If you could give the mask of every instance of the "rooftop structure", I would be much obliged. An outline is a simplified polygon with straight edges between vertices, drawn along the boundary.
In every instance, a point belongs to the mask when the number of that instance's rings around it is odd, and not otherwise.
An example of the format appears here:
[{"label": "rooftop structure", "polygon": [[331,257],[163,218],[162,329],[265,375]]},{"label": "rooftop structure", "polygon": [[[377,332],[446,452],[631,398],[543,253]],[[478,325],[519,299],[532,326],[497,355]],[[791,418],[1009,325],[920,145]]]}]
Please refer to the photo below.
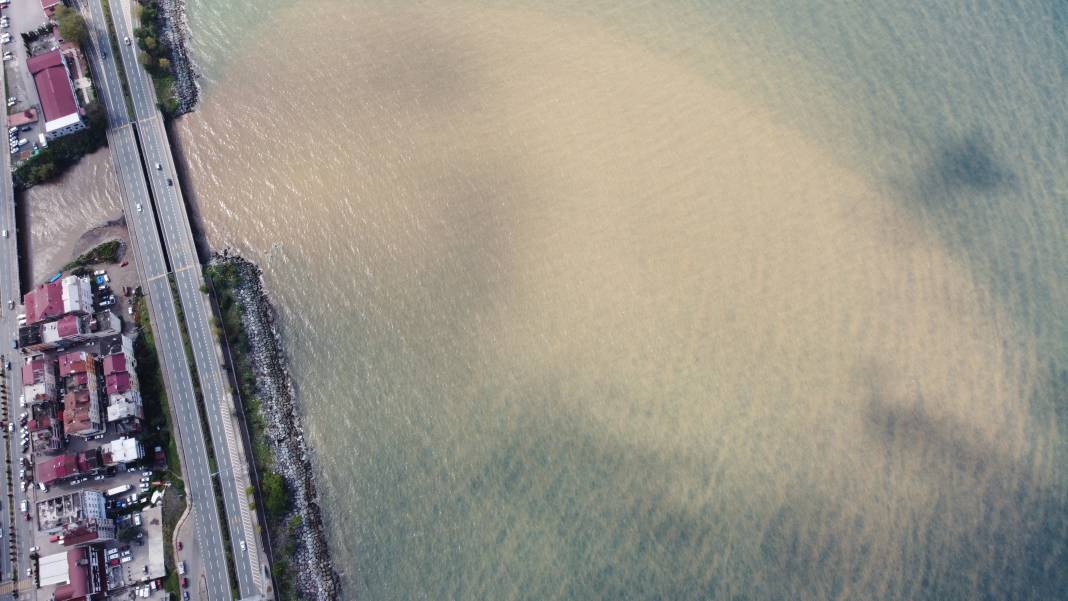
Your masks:
[{"label": "rooftop structure", "polygon": [[57,393],[57,384],[55,374],[55,365],[51,360],[44,357],[37,357],[23,365],[22,370],[23,392],[26,402],[33,403],[55,401]]},{"label": "rooftop structure", "polygon": [[62,284],[58,281],[39,286],[24,295],[23,302],[26,309],[26,321],[28,325],[36,324],[48,320],[57,318],[63,314],[63,303]]},{"label": "rooftop structure", "polygon": [[130,432],[139,430],[144,417],[143,410],[143,404],[139,393],[135,388],[122,393],[109,395],[107,411],[107,422],[115,425],[122,432]]},{"label": "rooftop structure", "polygon": [[60,553],[41,557],[38,564],[39,576],[39,588],[44,589],[55,586],[52,597],[56,601],[76,601],[102,598],[102,594],[106,592],[106,581],[104,569],[103,552],[101,548],[93,546],[73,549]]},{"label": "rooftop structure", "polygon": [[67,454],[40,462],[35,465],[35,480],[49,486],[54,482],[74,477],[81,473],[81,471],[78,466],[77,456],[72,454]]},{"label": "rooftop structure", "polygon": [[84,373],[95,373],[95,356],[90,353],[83,351],[77,351],[58,356],[59,375],[62,379],[73,374]]},{"label": "rooftop structure", "polygon": [[105,465],[124,464],[132,463],[138,461],[144,457],[144,449],[142,444],[135,438],[118,438],[102,446],[101,451],[102,460]]},{"label": "rooftop structure", "polygon": [[41,531],[48,532],[56,532],[71,526],[97,521],[108,520],[105,507],[105,498],[103,494],[97,491],[87,490],[80,490],[41,501],[36,504],[38,526]]},{"label": "rooftop structure", "polygon": [[88,278],[71,275],[66,277],[61,280],[62,286],[62,296],[64,313],[69,313],[88,314],[92,312],[93,300],[91,286]]},{"label": "rooftop structure", "polygon": [[29,58],[26,62],[27,68],[33,77],[44,116],[46,137],[54,139],[86,128],[81,115],[66,64],[60,50],[50,52]]}]

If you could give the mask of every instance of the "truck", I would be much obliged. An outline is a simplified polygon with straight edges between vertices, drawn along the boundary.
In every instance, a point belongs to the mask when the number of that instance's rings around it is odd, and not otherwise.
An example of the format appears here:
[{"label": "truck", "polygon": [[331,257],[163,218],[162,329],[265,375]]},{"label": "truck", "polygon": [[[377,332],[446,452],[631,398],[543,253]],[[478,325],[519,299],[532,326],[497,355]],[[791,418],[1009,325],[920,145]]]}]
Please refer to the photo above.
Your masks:
[{"label": "truck", "polygon": [[133,486],[130,484],[126,484],[106,490],[105,495],[109,497],[121,495],[126,493],[133,489]]},{"label": "truck", "polygon": [[177,567],[179,576],[184,576],[186,573],[186,567],[183,559],[183,561],[178,561]]}]

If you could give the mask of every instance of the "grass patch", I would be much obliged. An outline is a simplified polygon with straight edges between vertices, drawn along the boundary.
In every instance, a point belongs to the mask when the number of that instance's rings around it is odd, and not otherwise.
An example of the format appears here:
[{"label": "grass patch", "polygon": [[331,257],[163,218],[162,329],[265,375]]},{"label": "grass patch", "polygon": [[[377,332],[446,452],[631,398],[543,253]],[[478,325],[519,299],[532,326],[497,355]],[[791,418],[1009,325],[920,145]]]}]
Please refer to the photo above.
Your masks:
[{"label": "grass patch", "polygon": [[99,245],[65,265],[62,269],[64,271],[96,264],[107,263],[117,263],[120,257],[121,243],[119,240],[110,240]]}]

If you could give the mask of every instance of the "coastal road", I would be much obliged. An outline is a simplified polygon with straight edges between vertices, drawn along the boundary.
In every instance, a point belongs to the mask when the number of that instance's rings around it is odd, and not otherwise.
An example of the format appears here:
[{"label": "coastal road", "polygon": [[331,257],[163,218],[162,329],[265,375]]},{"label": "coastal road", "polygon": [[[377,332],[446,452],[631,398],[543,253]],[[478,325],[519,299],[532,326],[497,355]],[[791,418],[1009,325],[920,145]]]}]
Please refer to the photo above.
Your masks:
[{"label": "coastal road", "polygon": [[[4,345],[3,361],[11,360],[12,370],[5,370],[9,419],[16,420],[20,412],[18,398],[22,391],[21,372],[21,360],[16,350],[11,348],[10,341],[17,336],[17,315],[21,308],[21,287],[18,268],[19,263],[13,182],[11,176],[11,155],[4,152],[0,165],[4,175],[0,179],[0,229],[7,230],[7,237],[0,237],[0,333],[0,344]],[[23,499],[32,502],[32,488],[28,495],[17,486],[17,472],[22,457],[18,431],[7,435],[0,451],[0,460],[4,461],[5,468],[0,474],[0,488],[5,494],[0,497],[0,522],[3,526],[3,534],[0,538],[0,574],[6,582],[13,576],[24,581],[26,570],[31,566],[27,552],[32,540],[32,524],[22,519],[18,509]],[[18,590],[22,598],[36,598],[32,587],[20,586]],[[9,551],[12,544],[16,545],[18,552],[14,565],[10,560]],[[4,85],[6,76],[5,69],[0,68],[0,86]],[[5,592],[0,598],[7,599],[14,598],[12,594]],[[15,302],[14,309],[7,308],[9,299]],[[13,470],[12,479],[8,479],[7,469]],[[14,514],[14,521],[8,518]]]},{"label": "coastal road", "polygon": [[91,2],[81,8],[92,34],[87,53],[94,72],[98,94],[104,102],[108,116],[108,139],[122,194],[123,204],[138,269],[145,290],[166,387],[184,460],[183,470],[200,552],[199,562],[203,567],[210,599],[226,600],[233,597],[228,574],[218,511],[209,464],[207,446],[195,397],[192,376],[185,352],[175,301],[170,288],[170,271],[158,229],[137,135],[128,113],[117,68],[112,53],[104,14],[99,2]]},{"label": "coastal road", "polygon": [[[133,44],[119,47],[130,89],[136,121],[154,200],[154,207],[176,282],[199,379],[216,459],[239,588],[242,598],[264,593],[266,563],[257,533],[258,518],[250,508],[247,490],[252,484],[248,470],[249,460],[234,415],[237,410],[221,361],[218,343],[211,327],[212,314],[207,295],[201,291],[204,280],[162,116],[158,108],[153,82],[137,60],[137,46]],[[110,7],[117,35],[133,37],[129,18],[121,1],[112,1]],[[89,0],[96,7],[101,0]]]}]

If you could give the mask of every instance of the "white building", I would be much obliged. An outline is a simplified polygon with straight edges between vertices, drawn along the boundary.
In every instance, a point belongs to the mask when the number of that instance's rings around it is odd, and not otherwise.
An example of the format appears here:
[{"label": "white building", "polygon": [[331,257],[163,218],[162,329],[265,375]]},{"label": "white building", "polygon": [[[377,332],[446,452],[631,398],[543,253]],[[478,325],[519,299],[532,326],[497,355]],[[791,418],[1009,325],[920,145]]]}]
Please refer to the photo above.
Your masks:
[{"label": "white building", "polygon": [[88,314],[92,312],[93,298],[89,280],[72,275],[62,279],[62,291],[63,313],[75,313]]},{"label": "white building", "polygon": [[138,461],[144,457],[144,451],[143,446],[137,439],[131,438],[119,438],[100,447],[104,465],[127,464]]}]

